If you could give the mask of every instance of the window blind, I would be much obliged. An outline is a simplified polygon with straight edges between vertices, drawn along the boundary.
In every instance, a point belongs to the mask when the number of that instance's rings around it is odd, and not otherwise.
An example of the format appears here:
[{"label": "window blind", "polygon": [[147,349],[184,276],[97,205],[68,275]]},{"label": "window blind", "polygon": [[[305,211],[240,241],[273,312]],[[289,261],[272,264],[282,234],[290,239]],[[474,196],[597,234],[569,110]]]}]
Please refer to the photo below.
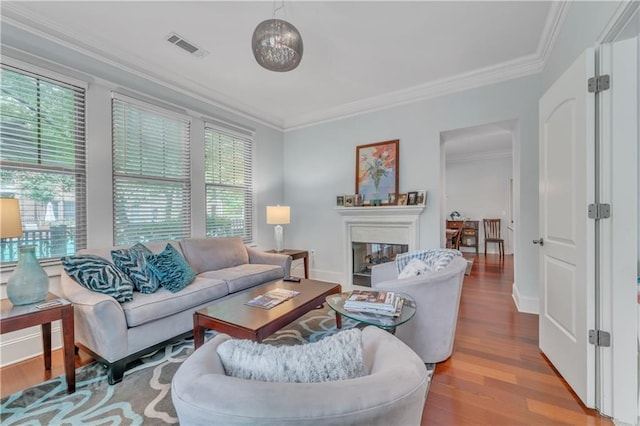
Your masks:
[{"label": "window blind", "polygon": [[114,94],[112,101],[113,173],[114,218],[114,242],[118,245],[132,244],[138,242],[185,238],[189,236],[191,228],[190,147],[190,120],[169,112],[162,112],[157,108],[132,101]]},{"label": "window blind", "polygon": [[205,130],[205,176],[206,198],[206,234],[210,237],[216,237],[241,236],[246,244],[253,241],[253,225],[254,211],[252,178],[253,174],[253,136],[237,132],[207,123]]},{"label": "window blind", "polygon": [[85,155],[85,88],[59,81],[5,64],[0,64],[0,180],[2,197],[11,197],[19,199],[23,233],[21,238],[8,238],[0,240],[0,257],[3,263],[17,262],[19,245],[35,245],[38,259],[53,261],[86,247],[86,178]]}]

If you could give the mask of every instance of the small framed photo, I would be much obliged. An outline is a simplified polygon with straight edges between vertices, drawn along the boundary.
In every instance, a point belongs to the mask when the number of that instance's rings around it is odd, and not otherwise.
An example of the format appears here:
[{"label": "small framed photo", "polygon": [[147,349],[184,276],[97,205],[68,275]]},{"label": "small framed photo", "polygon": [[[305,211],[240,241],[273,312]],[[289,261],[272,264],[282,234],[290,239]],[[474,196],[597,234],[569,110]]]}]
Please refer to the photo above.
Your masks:
[{"label": "small framed photo", "polygon": [[337,196],[336,197],[336,206],[344,206],[344,195],[339,195]]},{"label": "small framed photo", "polygon": [[418,192],[416,191],[411,191],[413,192],[408,192],[407,205],[415,205],[417,204],[417,200]]},{"label": "small framed photo", "polygon": [[363,206],[364,200],[364,198],[362,194],[357,194],[355,195],[354,204],[356,206]]},{"label": "small framed photo", "polygon": [[398,205],[407,205],[408,198],[408,194],[406,193],[400,193],[402,194],[398,194]]},{"label": "small framed photo", "polygon": [[390,192],[392,193],[388,193],[388,204],[391,205],[395,205],[397,201],[396,198],[396,193]]},{"label": "small framed photo", "polygon": [[355,202],[355,196],[353,195],[345,195],[344,198],[344,207],[353,207]]},{"label": "small framed photo", "polygon": [[416,204],[419,205],[425,205],[426,203],[427,195],[426,191],[422,190],[423,191],[417,191],[417,195]]}]

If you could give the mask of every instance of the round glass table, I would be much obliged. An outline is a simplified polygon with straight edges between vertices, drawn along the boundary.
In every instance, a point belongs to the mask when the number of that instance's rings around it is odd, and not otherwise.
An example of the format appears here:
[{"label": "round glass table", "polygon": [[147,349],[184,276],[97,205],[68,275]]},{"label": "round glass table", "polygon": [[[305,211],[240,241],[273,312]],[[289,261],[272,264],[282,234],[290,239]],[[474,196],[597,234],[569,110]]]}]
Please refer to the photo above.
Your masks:
[{"label": "round glass table", "polygon": [[349,311],[344,308],[345,301],[351,296],[351,291],[338,294],[330,295],[325,299],[330,308],[335,311],[337,315],[343,316],[360,322],[369,325],[373,325],[394,333],[396,327],[410,320],[415,315],[416,309],[416,302],[410,295],[403,293],[396,293],[404,299],[404,302],[401,313],[398,317],[394,317],[371,313]]}]

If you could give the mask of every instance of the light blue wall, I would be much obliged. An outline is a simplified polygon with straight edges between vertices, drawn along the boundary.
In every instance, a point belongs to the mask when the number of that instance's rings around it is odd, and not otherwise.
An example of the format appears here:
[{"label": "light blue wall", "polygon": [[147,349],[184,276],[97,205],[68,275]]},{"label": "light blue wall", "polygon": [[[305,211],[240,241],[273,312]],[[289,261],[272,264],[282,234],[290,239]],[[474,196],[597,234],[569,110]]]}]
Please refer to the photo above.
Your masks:
[{"label": "light blue wall", "polygon": [[530,241],[537,236],[538,220],[537,145],[537,103],[540,91],[539,77],[531,76],[476,89],[296,130],[285,133],[285,201],[292,207],[292,223],[287,226],[287,244],[317,250],[313,270],[320,276],[339,275],[344,268],[343,257],[341,218],[334,210],[336,194],[353,194],[355,190],[355,150],[358,145],[394,139],[400,139],[400,165],[399,192],[424,189],[428,192],[427,206],[420,219],[420,244],[422,248],[440,246],[440,235],[443,219],[440,214],[440,132],[490,123],[512,120],[516,121],[514,152],[517,192],[521,201],[516,211],[517,240],[515,250],[520,255],[516,264],[516,284],[522,297],[537,298],[538,256]]}]

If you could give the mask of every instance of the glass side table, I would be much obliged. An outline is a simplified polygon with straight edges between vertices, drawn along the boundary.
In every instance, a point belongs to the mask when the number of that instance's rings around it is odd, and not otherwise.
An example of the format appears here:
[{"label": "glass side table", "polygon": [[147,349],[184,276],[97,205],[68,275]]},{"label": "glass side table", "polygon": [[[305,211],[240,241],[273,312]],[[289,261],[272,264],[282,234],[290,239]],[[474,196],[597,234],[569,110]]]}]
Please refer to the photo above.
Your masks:
[{"label": "glass side table", "polygon": [[410,320],[415,314],[417,308],[415,300],[409,295],[404,293],[396,293],[404,299],[403,307],[400,316],[394,317],[370,313],[348,311],[344,307],[345,301],[351,296],[351,292],[345,292],[339,294],[327,296],[325,300],[331,309],[335,311],[337,315],[343,316],[368,325],[372,325],[386,330],[394,334],[396,327]]}]

